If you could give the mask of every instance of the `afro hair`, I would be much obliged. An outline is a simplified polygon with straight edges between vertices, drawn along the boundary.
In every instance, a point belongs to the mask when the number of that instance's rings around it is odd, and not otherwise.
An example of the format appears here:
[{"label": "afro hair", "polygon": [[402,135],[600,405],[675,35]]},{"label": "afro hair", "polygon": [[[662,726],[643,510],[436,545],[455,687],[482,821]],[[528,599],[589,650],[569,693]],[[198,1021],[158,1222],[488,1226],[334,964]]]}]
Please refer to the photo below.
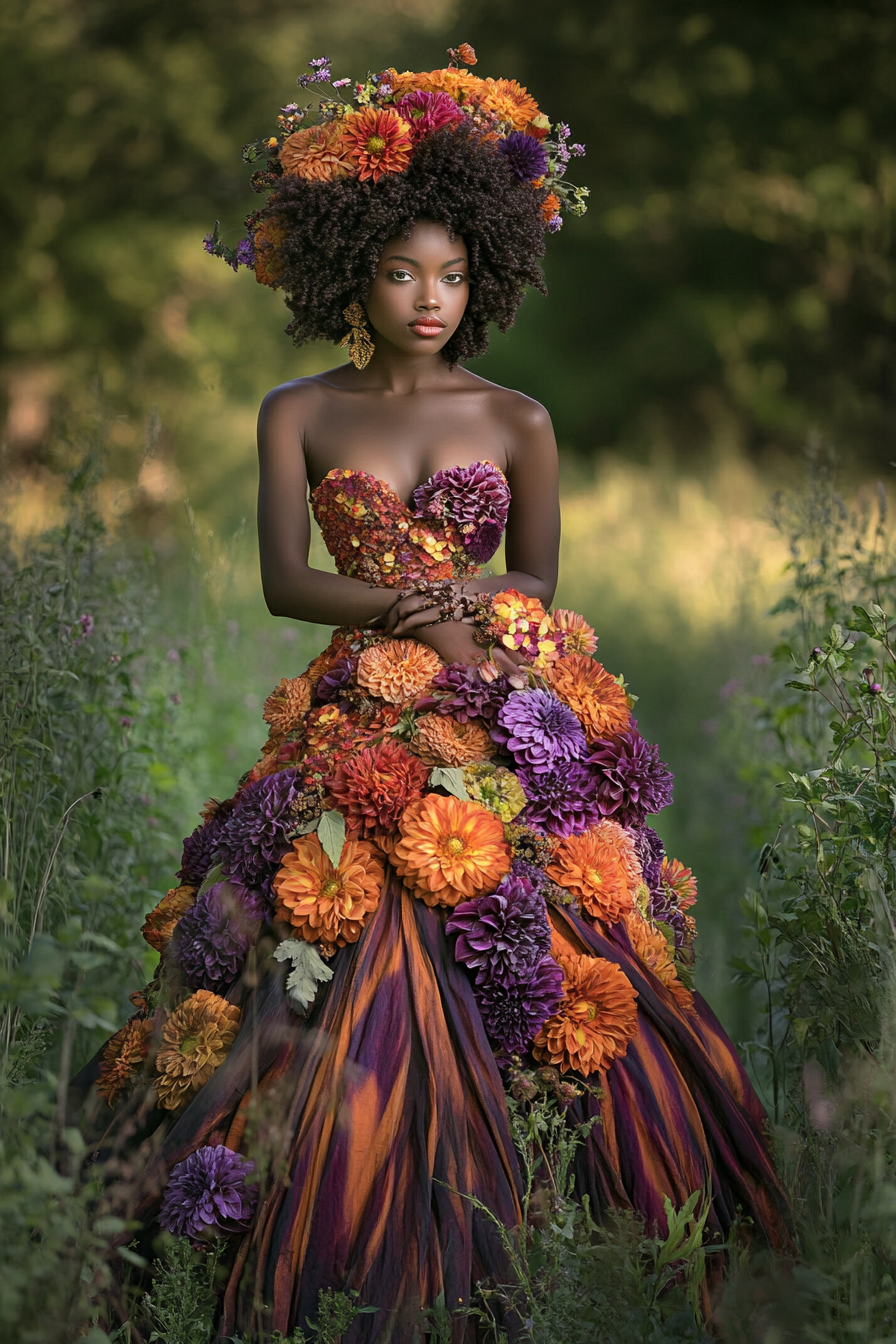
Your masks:
[{"label": "afro hair", "polygon": [[547,293],[538,262],[544,251],[543,190],[521,182],[491,142],[476,127],[460,125],[436,131],[419,144],[407,171],[383,176],[376,184],[355,178],[313,183],[288,174],[263,184],[275,187],[267,207],[253,219],[269,219],[278,232],[277,286],[283,290],[294,319],[286,329],[297,346],[312,340],[340,341],[348,332],[343,310],[353,301],[365,302],[385,244],[392,237],[408,237],[418,220],[442,223],[452,238],[461,236],[469,252],[470,298],[459,328],[440,353],[451,365],[482,354],[488,349],[488,325],[493,322],[504,333],[512,324],[527,287]]}]

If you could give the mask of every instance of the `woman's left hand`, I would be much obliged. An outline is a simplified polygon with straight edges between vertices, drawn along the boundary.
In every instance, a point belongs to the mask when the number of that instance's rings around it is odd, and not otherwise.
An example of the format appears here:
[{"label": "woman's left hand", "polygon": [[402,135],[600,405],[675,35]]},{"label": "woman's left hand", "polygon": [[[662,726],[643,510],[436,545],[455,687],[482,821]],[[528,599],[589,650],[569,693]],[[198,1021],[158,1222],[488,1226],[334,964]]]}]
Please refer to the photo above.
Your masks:
[{"label": "woman's left hand", "polygon": [[438,622],[441,615],[441,609],[433,604],[424,595],[411,591],[402,594],[385,615],[383,624],[387,632],[395,638],[404,638],[411,637],[422,628]]}]

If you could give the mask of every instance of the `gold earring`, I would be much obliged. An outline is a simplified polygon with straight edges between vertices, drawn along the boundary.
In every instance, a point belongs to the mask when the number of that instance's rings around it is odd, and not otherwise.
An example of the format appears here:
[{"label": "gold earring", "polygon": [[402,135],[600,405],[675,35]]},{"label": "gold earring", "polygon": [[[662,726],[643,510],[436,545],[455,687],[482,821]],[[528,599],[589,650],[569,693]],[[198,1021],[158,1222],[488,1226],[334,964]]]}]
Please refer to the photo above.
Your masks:
[{"label": "gold earring", "polygon": [[350,326],[350,330],[340,343],[340,348],[348,347],[349,358],[358,370],[364,369],[370,361],[375,348],[372,340],[365,310],[359,302],[353,302],[344,309],[343,315]]}]

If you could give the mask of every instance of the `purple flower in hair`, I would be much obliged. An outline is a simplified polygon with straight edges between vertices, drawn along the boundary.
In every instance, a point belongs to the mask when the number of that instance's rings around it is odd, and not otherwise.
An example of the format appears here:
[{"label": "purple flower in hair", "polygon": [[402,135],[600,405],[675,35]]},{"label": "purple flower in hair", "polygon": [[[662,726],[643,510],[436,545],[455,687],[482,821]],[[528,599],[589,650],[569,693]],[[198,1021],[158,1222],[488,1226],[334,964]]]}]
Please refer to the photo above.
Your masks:
[{"label": "purple flower in hair", "polygon": [[245,237],[237,244],[234,270],[240,265],[250,268],[254,268],[256,264],[256,256],[253,238]]},{"label": "purple flower in hair", "polygon": [[629,729],[610,740],[597,742],[587,762],[595,768],[598,780],[598,797],[602,813],[625,825],[642,823],[646,815],[658,813],[672,801],[673,774],[660,759],[658,746],[646,743],[634,722]]},{"label": "purple flower in hair", "polygon": [[557,769],[564,764],[581,758],[585,754],[587,744],[582,726],[575,714],[550,691],[538,689],[511,694],[498,712],[497,725],[490,731],[494,742],[507,748],[518,765],[523,765],[538,773]]},{"label": "purple flower in hair", "polygon": [[538,139],[521,131],[514,131],[498,142],[497,151],[504,157],[515,176],[521,181],[529,183],[545,176],[548,168],[548,153]]},{"label": "purple flower in hair", "polygon": [[188,1237],[195,1242],[216,1234],[244,1231],[250,1227],[258,1197],[258,1186],[247,1184],[247,1178],[255,1172],[255,1163],[224,1145],[201,1147],[172,1169],[159,1216],[159,1223],[162,1228],[176,1236]]},{"label": "purple flower in hair", "polygon": [[562,838],[583,832],[600,820],[601,814],[597,797],[597,781],[586,765],[572,761],[553,771],[536,772],[526,767],[519,768],[517,774],[529,803],[520,817],[521,822]]},{"label": "purple flower in hair", "polygon": [[472,719],[481,719],[489,723],[493,722],[507,695],[508,688],[506,678],[501,674],[491,682],[483,681],[476,667],[461,663],[454,663],[446,666],[437,673],[433,681],[433,686],[437,691],[449,693],[443,698],[429,696],[418,704],[418,709],[433,710],[444,715],[451,715],[459,721],[465,723]]},{"label": "purple flower in hair", "polygon": [[454,909],[446,926],[446,932],[458,934],[455,950],[455,958],[476,973],[476,984],[480,985],[486,982],[507,985],[529,977],[535,966],[550,951],[551,933],[544,900],[525,878],[509,876],[503,880],[494,893],[461,903]]},{"label": "purple flower in hair", "polygon": [[261,889],[269,893],[272,880],[289,845],[288,835],[294,826],[305,791],[297,769],[287,769],[264,777],[242,790],[232,813],[222,831],[219,846],[223,871],[235,881],[247,887]]},{"label": "purple flower in hair", "polygon": [[562,219],[559,214],[555,214],[548,220],[547,227],[548,231],[552,233],[558,232],[562,226]]},{"label": "purple flower in hair", "polygon": [[558,1008],[563,996],[561,968],[550,955],[545,955],[535,966],[527,978],[511,983],[488,981],[475,987],[475,994],[486,1031],[498,1051],[499,1059],[508,1060],[511,1055],[525,1053],[544,1023]]},{"label": "purple flower in hair", "polygon": [[472,557],[481,563],[492,557],[506,524],[510,501],[510,494],[504,475],[490,462],[476,462],[467,467],[456,467],[439,471],[413,492],[412,505],[417,517],[431,517],[453,522],[463,538],[465,547],[470,549]]},{"label": "purple flower in hair", "polygon": [[192,989],[203,989],[218,992],[229,987],[240,974],[249,948],[256,938],[259,921],[265,913],[263,901],[236,884],[220,881],[200,894],[178,923],[172,946],[173,959],[181,966]]}]

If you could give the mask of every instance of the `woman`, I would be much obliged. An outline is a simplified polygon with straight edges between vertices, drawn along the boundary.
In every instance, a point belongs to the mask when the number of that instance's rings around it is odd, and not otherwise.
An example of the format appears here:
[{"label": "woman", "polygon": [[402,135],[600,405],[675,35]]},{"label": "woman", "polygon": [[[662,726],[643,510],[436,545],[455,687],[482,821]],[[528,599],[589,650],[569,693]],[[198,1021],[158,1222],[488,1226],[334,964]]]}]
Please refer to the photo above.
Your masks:
[{"label": "woman", "polygon": [[[267,158],[254,183],[270,197],[235,252],[213,234],[206,246],[286,294],[295,341],[324,338],[348,345],[352,363],[275,388],[261,407],[259,528],[265,597],[274,615],[339,625],[329,646],[302,675],[281,681],[264,706],[270,738],[232,799],[211,805],[185,846],[179,886],[147,918],[144,935],[162,954],[157,979],[134,999],[138,1011],[82,1078],[115,1113],[109,1130],[148,1156],[134,1210],[147,1229],[230,1237],[220,1331],[251,1340],[313,1320],[320,1288],[350,1289],[379,1310],[352,1325],[349,1340],[417,1339],[423,1307],[469,1301],[476,1282],[505,1272],[493,1218],[509,1229],[520,1223],[520,1170],[509,1129],[505,1087],[522,1099],[550,1090],[573,1126],[600,1116],[577,1154],[576,1189],[595,1209],[632,1208],[661,1230],[666,1196],[680,1207],[694,1190],[708,1193],[707,1235],[722,1239],[741,1213],[773,1244],[782,1241],[782,1200],[762,1136],[766,1118],[720,1025],[686,983],[693,939],[694,880],[645,822],[671,799],[671,775],[638,733],[625,687],[594,659],[595,633],[572,611],[546,612],[556,585],[558,526],[556,446],[545,409],[459,367],[486,348],[489,322],[508,328],[527,287],[543,287],[537,261],[565,206],[581,213],[582,197],[562,176],[573,148],[519,85],[471,76],[472,50],[462,47],[446,70],[369,78],[346,105],[336,83],[310,126],[295,106],[282,110],[281,135],[249,151]],[[309,568],[307,494],[338,573]],[[482,573],[506,529],[506,574]],[[458,1315],[454,1338],[474,1337]]]}]

